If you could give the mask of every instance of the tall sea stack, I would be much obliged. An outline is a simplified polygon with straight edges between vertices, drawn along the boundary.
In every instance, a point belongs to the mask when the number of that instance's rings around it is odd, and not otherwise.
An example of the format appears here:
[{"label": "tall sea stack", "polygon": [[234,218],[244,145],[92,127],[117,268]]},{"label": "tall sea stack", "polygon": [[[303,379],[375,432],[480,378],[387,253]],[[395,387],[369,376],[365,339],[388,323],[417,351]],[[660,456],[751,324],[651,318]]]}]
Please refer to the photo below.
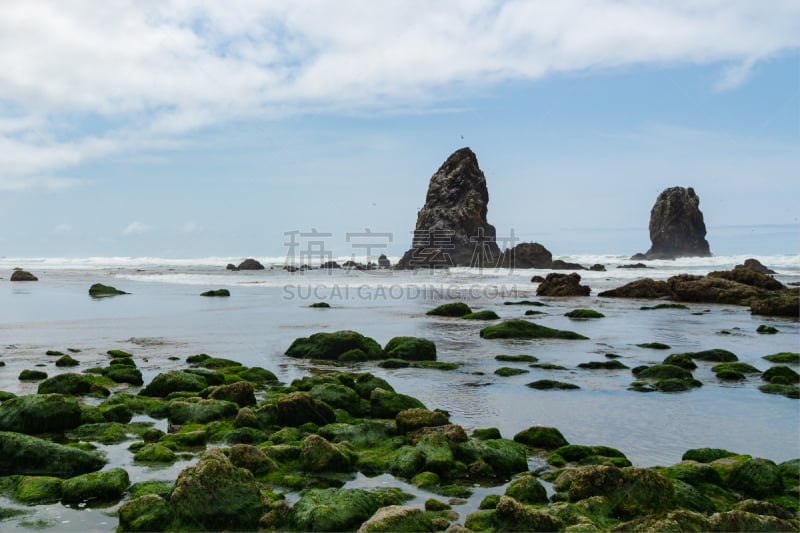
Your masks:
[{"label": "tall sea stack", "polygon": [[411,247],[399,261],[397,268],[429,268],[455,266],[495,266],[499,260],[500,251],[497,245],[495,228],[487,222],[488,191],[484,174],[479,167],[476,155],[466,146],[454,152],[431,177],[424,207],[419,211]]},{"label": "tall sea stack", "polygon": [[671,259],[679,257],[704,257],[712,255],[706,237],[706,229],[702,213],[699,208],[700,201],[693,188],[672,187],[663,191],[658,197],[651,211],[649,230],[652,247],[644,254],[636,254],[631,258],[636,260]]}]

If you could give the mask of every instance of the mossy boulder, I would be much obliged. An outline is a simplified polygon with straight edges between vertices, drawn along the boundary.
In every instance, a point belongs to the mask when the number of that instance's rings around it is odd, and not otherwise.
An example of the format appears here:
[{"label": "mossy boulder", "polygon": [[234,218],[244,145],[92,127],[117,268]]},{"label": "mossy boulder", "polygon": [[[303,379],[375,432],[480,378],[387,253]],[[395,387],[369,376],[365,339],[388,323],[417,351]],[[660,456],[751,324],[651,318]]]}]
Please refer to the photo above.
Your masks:
[{"label": "mossy boulder", "polygon": [[191,530],[214,531],[228,530],[237,531],[254,531],[258,529],[259,520],[266,510],[259,488],[249,470],[234,466],[219,448],[209,448],[195,465],[184,469],[177,478],[170,500],[177,522],[176,530]]},{"label": "mossy boulder", "polygon": [[128,294],[128,293],[117,289],[114,287],[98,283],[91,285],[88,291],[89,295],[96,298],[103,297]]},{"label": "mossy boulder", "polygon": [[734,467],[728,480],[728,486],[732,489],[753,498],[761,499],[781,494],[784,489],[781,471],[775,463],[766,459],[754,458],[743,462]]},{"label": "mossy boulder", "polygon": [[40,383],[37,390],[38,394],[50,394],[54,393],[68,395],[82,395],[90,393],[95,382],[92,378],[86,375],[71,373],[64,373],[48,378]]},{"label": "mossy boulder", "polygon": [[397,430],[401,435],[425,427],[431,427],[442,426],[448,424],[449,420],[447,415],[440,411],[431,411],[421,408],[413,408],[403,410],[397,413],[395,419]]},{"label": "mossy boulder", "polygon": [[491,320],[500,319],[499,315],[495,312],[491,310],[483,310],[475,312],[469,313],[461,317],[462,319],[471,320]]},{"label": "mossy boulder", "polygon": [[548,503],[548,498],[546,490],[534,475],[530,473],[524,473],[513,479],[506,489],[505,495],[513,498],[522,503],[534,505]]},{"label": "mossy boulder", "polygon": [[741,362],[734,362],[732,363],[722,363],[712,366],[711,370],[719,377],[722,378],[726,374],[734,373],[737,374],[760,374],[761,371],[749,364]]},{"label": "mossy boulder", "polygon": [[63,480],[57,477],[47,476],[23,476],[19,480],[14,491],[14,499],[27,505],[37,505],[58,502],[61,498]]},{"label": "mossy boulder", "polygon": [[580,387],[574,384],[546,379],[542,379],[526,384],[527,387],[539,390],[578,390]]},{"label": "mossy boulder", "polygon": [[763,356],[763,359],[773,363],[780,363],[785,364],[800,365],[800,353],[792,352],[780,352],[774,354]]},{"label": "mossy boulder", "polygon": [[710,463],[718,459],[737,456],[737,454],[723,449],[713,448],[699,448],[687,450],[683,455],[681,460],[685,461],[693,461],[701,463]]},{"label": "mossy boulder", "polygon": [[519,339],[550,338],[575,340],[588,339],[586,337],[574,332],[563,330],[559,330],[543,326],[521,319],[514,319],[504,321],[498,324],[488,326],[480,330],[480,337],[488,339],[502,339],[506,338]]},{"label": "mossy boulder", "polygon": [[134,453],[134,461],[145,463],[165,463],[167,464],[175,462],[178,458],[174,451],[164,445],[156,443],[152,443],[146,445]]},{"label": "mossy boulder", "polygon": [[162,496],[154,494],[148,494],[137,497],[122,504],[117,513],[119,522],[118,531],[127,532],[162,532],[168,529],[173,520],[173,513],[167,500]]},{"label": "mossy boulder", "polygon": [[516,434],[513,439],[514,441],[534,448],[538,448],[548,450],[553,450],[569,445],[568,441],[557,428],[540,426],[532,426]]},{"label": "mossy boulder", "polygon": [[44,380],[48,378],[48,374],[44,371],[28,369],[23,369],[20,373],[18,377],[19,381],[39,381]]},{"label": "mossy boulder", "polygon": [[697,369],[697,365],[694,361],[689,355],[685,354],[672,354],[663,360],[662,364],[676,366],[684,369],[690,371]]},{"label": "mossy boulder", "polygon": [[167,372],[159,374],[145,387],[138,394],[142,396],[157,397],[165,397],[174,392],[200,392],[209,386],[205,378],[197,374],[184,371],[172,370]]},{"label": "mossy boulder", "polygon": [[696,352],[689,352],[685,354],[694,359],[710,362],[716,362],[725,363],[738,361],[738,357],[733,353],[727,350],[721,349],[712,349]]},{"label": "mossy boulder", "polygon": [[615,370],[628,369],[629,367],[620,361],[615,359],[600,361],[594,361],[583,363],[578,364],[578,368],[593,370]]},{"label": "mossy boulder", "polygon": [[760,334],[776,334],[780,331],[775,327],[762,324],[757,327],[756,332]]},{"label": "mossy boulder", "polygon": [[208,398],[215,400],[219,400],[236,403],[240,407],[256,405],[255,390],[251,382],[245,381],[239,381],[226,385],[222,385],[212,391]]},{"label": "mossy boulder", "polygon": [[180,425],[192,423],[199,424],[205,424],[217,420],[236,417],[239,409],[238,405],[232,402],[211,399],[205,400],[201,399],[197,401],[186,401],[174,400],[170,402],[167,407],[167,412],[168,418],[171,423]]},{"label": "mossy boulder", "polygon": [[369,398],[371,415],[376,418],[394,418],[402,411],[415,408],[425,409],[425,405],[417,399],[410,396],[379,388],[372,390]]},{"label": "mossy boulder", "polygon": [[324,332],[316,333],[306,338],[298,338],[292,343],[285,353],[288,357],[299,358],[337,360],[343,354],[351,350],[358,349],[367,355],[368,359],[378,359],[383,356],[383,352],[379,344],[373,339],[349,330],[333,332]]},{"label": "mossy boulder", "polygon": [[315,399],[309,393],[303,392],[294,392],[285,395],[279,398],[276,403],[276,410],[278,425],[296,427],[309,422],[319,425],[325,425],[333,422],[336,418],[333,409],[326,403]]},{"label": "mossy boulder", "polygon": [[201,293],[200,295],[206,297],[229,297],[231,292],[227,289],[217,289],[215,290],[209,290]]},{"label": "mossy boulder", "polygon": [[373,515],[381,506],[381,501],[377,496],[363,489],[327,488],[329,489],[310,489],[303,492],[300,498],[290,510],[287,519],[290,529],[298,531],[319,532],[328,532],[351,531],[356,529]]},{"label": "mossy boulder", "polygon": [[788,398],[795,399],[800,399],[800,387],[793,385],[789,385],[778,383],[768,383],[758,387],[759,391],[769,394],[782,395]]},{"label": "mossy boulder", "polygon": [[117,383],[126,383],[138,386],[143,385],[144,381],[140,370],[134,367],[127,365],[113,365],[104,370],[103,375]]},{"label": "mossy boulder", "polygon": [[799,520],[784,520],[771,516],[766,516],[752,513],[740,510],[733,510],[714,514],[708,520],[711,531],[724,532],[740,531],[753,532],[776,532],[797,531],[800,526]]},{"label": "mossy boulder", "polygon": [[55,361],[55,367],[72,367],[77,366],[81,363],[69,355],[64,355],[60,357]]},{"label": "mossy boulder", "polygon": [[385,357],[413,361],[429,360],[432,361],[436,360],[436,346],[432,341],[421,338],[406,336],[392,338],[384,347]]},{"label": "mossy boulder", "polygon": [[566,313],[565,314],[566,317],[574,319],[584,319],[599,318],[603,318],[605,315],[595,310],[591,309],[576,309]]},{"label": "mossy boulder", "polygon": [[463,317],[468,314],[472,313],[472,309],[466,304],[462,302],[453,302],[440,305],[425,314],[433,316],[456,317]]},{"label": "mossy boulder", "polygon": [[358,528],[358,533],[380,533],[389,531],[396,532],[417,532],[436,531],[430,516],[417,507],[398,505],[390,505],[379,509],[366,521]]},{"label": "mossy boulder", "polygon": [[353,457],[347,448],[342,445],[337,445],[330,442],[318,435],[312,434],[304,439],[301,448],[300,457],[300,461],[304,469],[311,472],[348,472],[352,469]]},{"label": "mossy boulder", "polygon": [[307,307],[314,308],[321,308],[326,309],[331,307],[329,303],[325,302],[316,302],[311,304]]},{"label": "mossy boulder", "polygon": [[630,466],[630,462],[622,452],[614,448],[597,445],[566,445],[556,449],[547,459],[548,463],[555,466],[563,466],[568,463],[573,463],[582,465],[601,464],[611,464],[615,466]]},{"label": "mossy boulder", "polygon": [[699,486],[703,484],[711,484],[724,487],[724,483],[718,472],[707,464],[691,461],[681,461],[683,462],[664,468],[658,469],[659,473],[673,480],[680,480],[694,486]]},{"label": "mossy boulder", "polygon": [[526,369],[506,367],[501,367],[494,371],[495,375],[503,377],[508,377],[525,374],[529,373],[530,371]]},{"label": "mossy boulder", "polygon": [[534,363],[540,360],[536,357],[531,355],[524,354],[520,355],[496,355],[495,360],[503,362],[511,362],[530,363]]},{"label": "mossy boulder", "polygon": [[0,431],[10,431],[28,434],[57,433],[74,428],[81,424],[81,410],[79,402],[74,398],[58,394],[38,394],[21,396],[6,400],[0,404]]},{"label": "mossy boulder", "polygon": [[0,435],[0,475],[10,475],[17,474],[68,477],[98,470],[105,465],[105,459],[99,453],[82,450],[24,434],[2,431]]},{"label": "mossy boulder", "polygon": [[467,464],[470,470],[484,473],[490,477],[498,477],[502,478],[528,470],[527,461],[527,450],[525,446],[510,439],[496,439],[480,440],[472,439],[455,445],[455,458]]},{"label": "mossy boulder", "polygon": [[276,470],[279,468],[276,462],[265,454],[262,450],[252,445],[246,444],[234,444],[227,453],[232,464],[240,468],[245,468],[257,476],[263,475]]},{"label": "mossy boulder", "polygon": [[525,505],[513,498],[505,495],[499,499],[494,511],[488,511],[493,514],[491,521],[497,531],[559,531],[563,526],[561,520],[551,515],[544,509],[539,509]]},{"label": "mossy boulder", "polygon": [[332,382],[328,383],[320,383],[312,387],[308,392],[314,399],[324,402],[331,407],[335,409],[342,409],[353,415],[359,415],[363,414],[364,408],[362,405],[362,400],[354,389],[346,386],[338,382]]},{"label": "mossy boulder", "polygon": [[110,502],[120,500],[130,484],[128,473],[123,468],[112,468],[112,469],[89,473],[67,479],[62,486],[62,501],[74,503],[88,501]]},{"label": "mossy boulder", "polygon": [[565,470],[555,481],[554,489],[565,494],[569,502],[577,502],[595,496],[605,497],[611,505],[615,517],[622,519],[630,519],[638,516],[659,514],[671,510],[675,505],[675,496],[673,486],[669,479],[651,470],[633,467],[618,468],[614,466],[594,465]]},{"label": "mossy boulder", "polygon": [[762,379],[765,381],[777,384],[796,384],[800,383],[800,374],[787,366],[774,366],[766,370],[762,375]]},{"label": "mossy boulder", "polygon": [[369,399],[373,390],[377,388],[380,388],[387,391],[394,392],[394,388],[384,379],[373,375],[374,374],[365,373],[357,376],[355,380],[355,389],[359,396],[366,399]]},{"label": "mossy boulder", "polygon": [[661,380],[662,379],[674,378],[682,380],[689,380],[693,379],[692,373],[684,368],[669,364],[658,364],[639,369],[640,370],[634,372],[637,379]]},{"label": "mossy boulder", "polygon": [[664,343],[658,342],[650,342],[646,343],[641,343],[636,346],[649,349],[662,350],[666,350],[671,348],[671,346]]}]

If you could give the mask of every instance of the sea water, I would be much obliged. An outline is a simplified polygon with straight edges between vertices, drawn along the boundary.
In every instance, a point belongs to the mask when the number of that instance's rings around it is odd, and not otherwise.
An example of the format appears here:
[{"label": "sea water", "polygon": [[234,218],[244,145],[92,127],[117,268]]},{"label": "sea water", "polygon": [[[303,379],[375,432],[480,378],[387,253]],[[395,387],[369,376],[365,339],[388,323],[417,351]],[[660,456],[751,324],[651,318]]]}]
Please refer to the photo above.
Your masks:
[{"label": "sea water", "polygon": [[[648,262],[648,269],[617,268],[632,262],[622,256],[563,256],[564,260],[586,265],[603,264],[607,271],[581,271],[582,281],[593,289],[589,298],[537,298],[531,276],[548,274],[547,270],[455,268],[439,272],[319,270],[291,273],[281,270],[282,258],[259,258],[268,268],[262,271],[230,272],[224,266],[242,258],[168,259],[152,258],[0,259],[0,276],[7,277],[16,266],[32,271],[40,280],[34,283],[0,283],[0,389],[18,394],[35,393],[37,384],[18,381],[19,371],[39,365],[50,375],[75,369],[57,369],[45,351],[77,349],[78,370],[107,363],[106,350],[119,348],[133,353],[146,381],[169,368],[182,366],[187,355],[204,353],[270,369],[284,382],[324,369],[371,372],[388,380],[397,391],[420,398],[427,407],[448,410],[452,421],[468,430],[495,426],[507,438],[532,425],[557,426],[572,444],[602,444],[620,449],[637,466],[668,465],[679,461],[684,450],[699,447],[718,447],[780,462],[800,456],[800,401],[759,392],[758,376],[734,383],[718,380],[705,362],[693,373],[704,385],[687,392],[646,394],[627,390],[634,378],[629,370],[582,370],[579,363],[606,360],[605,354],[614,353],[628,368],[661,362],[668,354],[718,348],[729,350],[762,371],[770,367],[763,355],[800,351],[800,325],[791,319],[753,316],[745,306],[689,304],[689,309],[639,310],[653,301],[603,298],[596,294],[642,277],[664,279],[679,273],[701,274],[731,268],[749,256],[724,256]],[[414,335],[435,341],[439,360],[460,365],[453,371],[414,368],[382,369],[373,362],[340,365],[288,358],[284,353],[293,340],[316,332],[352,329],[376,339],[382,345],[396,335]],[[466,301],[474,310],[491,309],[503,318],[520,318],[528,308],[544,312],[529,318],[540,325],[579,332],[590,340],[485,340],[478,333],[488,322],[426,316],[427,311],[443,302]],[[44,528],[113,530],[116,520],[97,509],[76,509],[57,505],[34,507],[34,516],[3,523],[3,528],[23,529],[38,519]],[[102,448],[115,466],[124,466],[134,481],[152,478],[172,481],[186,462],[159,471],[133,464],[126,444]],[[785,283],[800,282],[800,255],[758,256]],[[497,354],[529,354],[567,370],[547,370],[494,360]],[[573,391],[538,391],[524,385],[539,379],[565,381],[581,387]],[[88,286],[97,282],[114,286],[131,294],[94,300],[88,296]],[[563,315],[575,308],[592,308],[606,315],[602,319],[573,321]],[[500,366],[513,366],[529,372],[507,378],[493,374]],[[200,291],[228,287],[231,298],[203,298]],[[542,301],[546,308],[503,304],[524,299]],[[671,346],[664,351],[641,348],[638,344],[657,341]],[[755,332],[762,323],[778,328],[778,334],[766,335]],[[331,309],[311,309],[308,304],[326,300]],[[388,482],[357,477],[361,486]]]}]

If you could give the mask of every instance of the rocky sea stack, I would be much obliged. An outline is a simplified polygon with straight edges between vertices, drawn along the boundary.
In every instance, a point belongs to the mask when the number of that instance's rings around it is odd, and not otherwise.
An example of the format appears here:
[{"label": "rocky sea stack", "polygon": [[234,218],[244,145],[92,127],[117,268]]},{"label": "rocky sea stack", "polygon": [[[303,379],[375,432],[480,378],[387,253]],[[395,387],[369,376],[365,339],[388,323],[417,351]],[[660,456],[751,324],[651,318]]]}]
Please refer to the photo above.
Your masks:
[{"label": "rocky sea stack", "polygon": [[495,266],[501,253],[495,241],[496,234],[494,226],[487,222],[487,208],[489,197],[485,176],[479,167],[476,155],[467,147],[454,151],[431,178],[425,204],[418,214],[412,246],[399,261],[397,268],[428,268],[458,266]]},{"label": "rocky sea stack", "polygon": [[711,255],[709,245],[706,239],[706,229],[702,213],[699,208],[699,198],[693,188],[672,187],[663,191],[658,197],[651,211],[649,230],[652,245],[645,254],[637,254],[632,257],[633,260],[672,259],[679,257],[706,257]]}]

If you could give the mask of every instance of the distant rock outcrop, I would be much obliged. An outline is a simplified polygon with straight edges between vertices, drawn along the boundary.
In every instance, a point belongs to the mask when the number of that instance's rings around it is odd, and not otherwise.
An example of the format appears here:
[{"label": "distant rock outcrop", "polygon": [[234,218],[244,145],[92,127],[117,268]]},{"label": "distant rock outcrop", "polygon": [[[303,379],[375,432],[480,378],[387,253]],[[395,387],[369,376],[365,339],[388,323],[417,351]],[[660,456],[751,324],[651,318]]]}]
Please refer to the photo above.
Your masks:
[{"label": "distant rock outcrop", "polygon": [[631,259],[636,260],[669,259],[698,256],[703,257],[712,255],[706,238],[706,229],[702,213],[699,208],[699,199],[693,188],[672,187],[663,191],[658,197],[651,211],[649,230],[652,247],[644,254],[636,254]]},{"label": "distant rock outcrop", "polygon": [[497,245],[495,228],[487,222],[487,208],[489,197],[485,176],[479,167],[476,155],[468,148],[462,148],[453,153],[430,179],[425,205],[418,213],[412,246],[398,262],[397,268],[428,268],[458,266],[496,266],[500,257],[500,251]]},{"label": "distant rock outcrop", "polygon": [[748,268],[759,272],[765,274],[770,275],[778,273],[764,265],[758,260],[753,258],[745,259],[744,264],[735,266],[736,269],[743,268]]},{"label": "distant rock outcrop", "polygon": [[584,285],[580,285],[581,276],[576,273],[566,274],[550,273],[545,279],[537,288],[536,294],[539,296],[588,296],[591,290],[589,286]]},{"label": "distant rock outcrop", "polygon": [[391,268],[391,263],[390,261],[385,254],[381,254],[378,259],[377,263],[379,268],[386,269]]},{"label": "distant rock outcrop", "polygon": [[240,263],[237,268],[239,270],[264,270],[265,268],[261,263],[254,259],[250,258]]},{"label": "distant rock outcrop", "polygon": [[37,277],[31,273],[27,271],[16,269],[12,274],[9,281],[38,281]]}]

